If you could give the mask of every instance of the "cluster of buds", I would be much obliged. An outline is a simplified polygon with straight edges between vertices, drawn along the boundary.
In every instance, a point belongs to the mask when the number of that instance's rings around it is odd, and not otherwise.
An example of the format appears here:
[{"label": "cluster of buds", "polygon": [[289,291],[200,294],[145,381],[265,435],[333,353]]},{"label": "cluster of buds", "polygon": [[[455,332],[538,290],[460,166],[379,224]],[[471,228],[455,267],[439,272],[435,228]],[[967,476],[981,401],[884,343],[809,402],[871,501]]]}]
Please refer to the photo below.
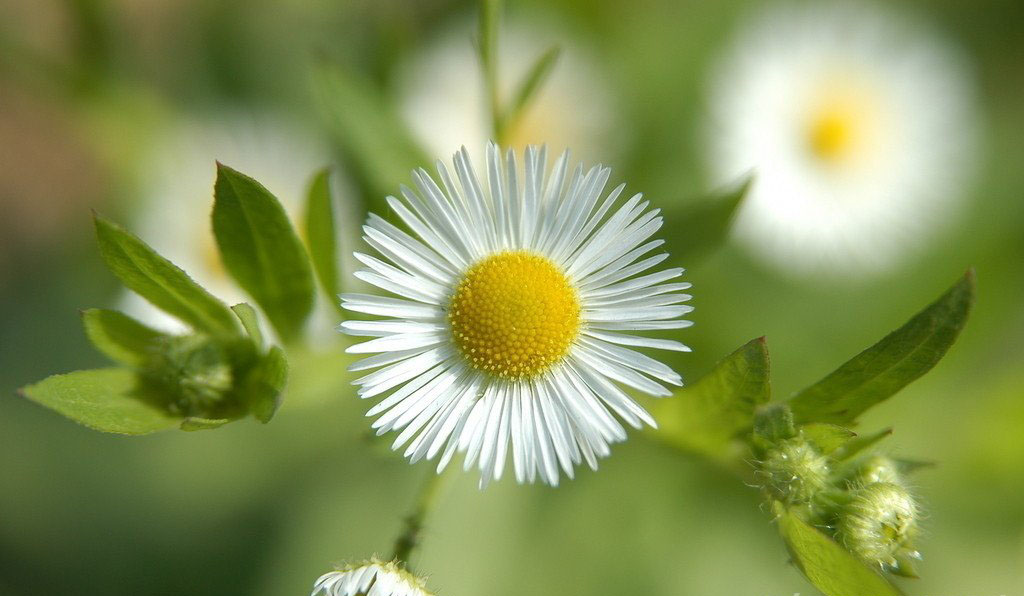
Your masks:
[{"label": "cluster of buds", "polygon": [[171,412],[185,416],[210,416],[210,413],[222,408],[227,397],[233,386],[234,378],[229,356],[223,346],[202,335],[194,334],[177,336],[161,336],[151,347],[151,359],[142,372],[144,378],[156,388],[169,400],[168,407]]},{"label": "cluster of buds", "polygon": [[920,514],[919,507],[908,489],[900,462],[886,456],[875,454],[855,458],[841,451],[826,451],[815,440],[798,431],[791,437],[775,441],[763,451],[755,472],[768,499],[782,504],[791,510],[799,510],[803,517],[827,533],[849,551],[870,565],[901,575],[914,576],[912,561],[921,557],[913,546]]}]

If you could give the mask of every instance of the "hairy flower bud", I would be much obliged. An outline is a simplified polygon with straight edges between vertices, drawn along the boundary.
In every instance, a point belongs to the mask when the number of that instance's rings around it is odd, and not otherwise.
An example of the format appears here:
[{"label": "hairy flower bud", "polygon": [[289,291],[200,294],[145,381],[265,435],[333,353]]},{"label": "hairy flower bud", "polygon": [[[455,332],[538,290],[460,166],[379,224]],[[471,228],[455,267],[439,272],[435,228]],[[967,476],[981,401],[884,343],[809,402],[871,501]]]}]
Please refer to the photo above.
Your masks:
[{"label": "hairy flower bud", "polygon": [[917,531],[917,505],[907,490],[899,484],[881,482],[868,485],[856,490],[851,501],[839,517],[836,529],[838,539],[853,553],[865,560],[881,566],[896,567],[898,555],[913,555],[910,545]]},{"label": "hairy flower bud", "polygon": [[144,374],[169,400],[169,407],[172,412],[187,416],[209,416],[211,411],[221,403],[233,384],[233,375],[228,357],[223,348],[202,335],[170,336],[155,346],[152,359]]},{"label": "hairy flower bud", "polygon": [[830,474],[829,459],[807,441],[798,437],[780,442],[768,452],[762,464],[762,472],[766,478],[765,488],[776,498],[789,504],[800,504],[809,502],[819,493],[828,487]]},{"label": "hairy flower bud", "polygon": [[882,455],[873,455],[859,463],[852,479],[856,485],[864,486],[876,483],[887,483],[903,485],[902,473],[897,462],[890,458]]}]

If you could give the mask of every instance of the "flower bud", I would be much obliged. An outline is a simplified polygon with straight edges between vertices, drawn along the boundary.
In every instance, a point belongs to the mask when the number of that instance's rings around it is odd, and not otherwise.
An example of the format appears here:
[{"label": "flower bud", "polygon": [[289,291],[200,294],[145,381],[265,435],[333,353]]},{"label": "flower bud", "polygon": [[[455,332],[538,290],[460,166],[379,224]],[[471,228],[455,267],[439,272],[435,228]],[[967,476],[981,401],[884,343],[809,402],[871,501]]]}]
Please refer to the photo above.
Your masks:
[{"label": "flower bud", "polygon": [[172,412],[186,416],[210,416],[211,411],[220,404],[233,385],[233,376],[228,356],[223,348],[202,335],[168,336],[155,347],[151,361],[144,374],[169,401],[169,408]]},{"label": "flower bud", "polygon": [[800,504],[809,502],[819,493],[828,487],[830,474],[829,459],[807,441],[798,437],[780,442],[768,452],[762,464],[762,472],[766,477],[765,488],[776,498],[789,504]]},{"label": "flower bud", "polygon": [[876,483],[888,483],[902,485],[903,481],[901,471],[897,462],[890,458],[882,455],[875,455],[867,458],[858,464],[852,480],[857,486],[864,486]]},{"label": "flower bud", "polygon": [[881,566],[897,567],[897,556],[914,554],[910,545],[916,533],[917,505],[907,490],[899,484],[882,482],[865,486],[853,492],[853,498],[839,517],[836,529],[838,539],[853,553],[865,560]]}]

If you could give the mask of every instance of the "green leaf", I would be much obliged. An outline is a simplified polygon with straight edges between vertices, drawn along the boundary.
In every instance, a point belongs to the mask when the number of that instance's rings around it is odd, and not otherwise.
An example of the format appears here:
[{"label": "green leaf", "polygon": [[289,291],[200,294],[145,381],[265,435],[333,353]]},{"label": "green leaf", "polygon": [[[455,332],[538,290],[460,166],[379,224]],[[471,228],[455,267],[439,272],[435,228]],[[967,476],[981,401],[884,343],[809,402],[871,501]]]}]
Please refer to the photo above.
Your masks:
[{"label": "green leaf", "polygon": [[263,423],[269,422],[280,405],[288,374],[288,364],[283,351],[280,347],[274,346],[263,359],[261,363],[251,371],[248,387],[250,408],[254,416]]},{"label": "green leaf", "polygon": [[975,295],[975,276],[972,269],[938,300],[910,319],[907,323],[843,365],[825,378],[794,396],[790,401],[797,422],[826,422],[840,424],[852,424],[862,412],[890,397],[931,369],[943,356],[956,339],[966,322]]},{"label": "green leaf", "polygon": [[337,260],[336,211],[330,187],[330,170],[326,167],[315,175],[308,189],[305,218],[305,234],[313,267],[322,288],[330,301],[341,312],[340,302],[337,297],[340,292],[339,270]]},{"label": "green leaf", "polygon": [[785,403],[776,403],[758,408],[755,413],[753,431],[754,442],[761,447],[765,448],[777,442],[795,437],[796,433],[792,412]]},{"label": "green leaf", "polygon": [[86,334],[92,344],[102,353],[117,363],[135,367],[145,365],[152,356],[154,343],[167,335],[149,327],[118,311],[103,309],[88,309],[81,312],[82,319]]},{"label": "green leaf", "polygon": [[480,65],[484,80],[484,85],[491,125],[494,138],[499,144],[504,142],[502,120],[502,112],[499,100],[499,82],[498,39],[502,0],[481,0],[480,5],[477,46],[479,54]]},{"label": "green leaf", "polygon": [[[512,129],[528,108],[531,102],[550,74],[556,64],[561,51],[558,46],[553,46],[540,56],[527,73],[514,96],[512,102],[505,111],[501,119],[502,132]],[[503,135],[499,134],[499,138]]]},{"label": "green leaf", "polygon": [[150,403],[139,388],[136,374],[128,369],[118,368],[105,368],[55,375],[20,390],[21,395],[89,428],[105,432],[133,435],[146,434],[175,427],[181,423],[181,419]]},{"label": "green leaf", "polygon": [[827,596],[898,596],[903,593],[880,574],[869,567],[829,537],[791,513],[782,511],[778,519],[779,529],[795,564],[809,581]]},{"label": "green leaf", "polygon": [[212,429],[217,428],[232,421],[227,418],[214,419],[195,417],[188,417],[183,420],[180,425],[180,429],[184,431],[194,431]]},{"label": "green leaf", "polygon": [[799,431],[818,448],[823,454],[831,454],[857,435],[852,430],[836,425],[824,423],[811,423],[802,426]]},{"label": "green leaf", "polygon": [[239,303],[231,307],[232,311],[236,314],[253,343],[257,351],[263,350],[263,338],[259,323],[258,316],[254,308],[247,303]]},{"label": "green leaf", "polygon": [[710,197],[681,209],[673,218],[678,224],[680,230],[686,230],[686,233],[672,235],[670,247],[673,255],[679,255],[689,261],[703,257],[722,244],[728,235],[734,217],[753,183],[753,177],[747,177],[736,184],[734,188],[716,193]]},{"label": "green leaf", "polygon": [[666,442],[689,451],[696,451],[716,457],[728,456],[737,435],[751,428],[755,409],[769,400],[770,395],[768,354],[764,338],[758,338],[747,343],[718,363],[712,371],[690,387],[679,390],[673,398],[656,402],[653,412],[661,427],[654,432]]},{"label": "green leaf", "polygon": [[108,267],[126,286],[166,312],[180,319],[197,330],[219,337],[236,336],[239,331],[237,323],[227,306],[193,281],[186,273],[156,252],[137,237],[112,222],[96,215],[94,219],[100,252]]},{"label": "green leaf", "polygon": [[314,303],[314,283],[309,259],[283,208],[275,197],[257,181],[218,162],[218,173],[215,185],[215,199],[212,217],[214,234],[225,266],[232,276],[257,302],[283,341],[289,342],[298,337]]},{"label": "green leaf", "polygon": [[409,130],[377,89],[363,78],[336,65],[321,62],[315,70],[313,84],[320,109],[331,133],[364,188],[370,210],[382,215],[389,211],[384,196],[396,192],[399,182],[409,179],[412,169],[432,163],[413,139]]},{"label": "green leaf", "polygon": [[852,438],[839,448],[832,453],[833,458],[840,461],[847,460],[892,434],[892,428],[887,428],[875,433],[864,435],[859,435]]}]

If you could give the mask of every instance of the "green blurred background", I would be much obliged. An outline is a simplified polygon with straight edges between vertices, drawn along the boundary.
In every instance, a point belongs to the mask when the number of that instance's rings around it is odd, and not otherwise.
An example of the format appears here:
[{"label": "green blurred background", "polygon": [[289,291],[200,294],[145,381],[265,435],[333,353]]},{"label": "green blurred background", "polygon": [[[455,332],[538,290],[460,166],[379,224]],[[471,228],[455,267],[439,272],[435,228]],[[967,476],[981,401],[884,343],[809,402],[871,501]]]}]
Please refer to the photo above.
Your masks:
[{"label": "green blurred background", "polygon": [[[370,436],[337,346],[297,359],[286,404],[268,427],[247,420],[213,431],[126,438],[89,431],[15,395],[16,388],[56,372],[104,365],[81,332],[77,309],[118,303],[121,293],[92,244],[90,207],[130,224],[145,206],[152,161],[169,134],[196,123],[255,114],[293,123],[339,167],[343,199],[359,206],[368,185],[314,97],[310,65],[324,55],[364,77],[389,105],[402,65],[454,26],[466,38],[477,7],[471,2],[200,0],[2,0],[0,9],[0,594],[303,594],[333,562],[386,554],[430,464],[409,465]],[[909,594],[1024,595],[1024,40],[1024,4],[1012,0],[918,1],[898,4],[960,45],[973,64],[982,129],[980,168],[960,218],[924,251],[885,275],[843,283],[779,276],[731,244],[687,267],[694,286],[695,326],[680,335],[695,351],[674,361],[686,379],[695,380],[725,354],[752,337],[768,336],[776,397],[787,396],[881,337],[939,294],[972,264],[978,269],[979,299],[965,333],[936,369],[866,417],[862,428],[896,427],[886,447],[899,455],[940,462],[915,478],[915,493],[925,504],[922,579],[901,582]],[[755,489],[704,463],[635,434],[600,465],[557,488],[518,485],[507,479],[480,492],[474,474],[456,474],[413,562],[440,595],[695,594],[777,595],[814,592],[792,567]],[[652,198],[668,217],[708,190],[699,141],[707,68],[744,14],[758,5],[731,1],[635,0],[509,1],[508,17],[524,28],[565,33],[547,37],[567,48],[587,47],[610,95],[607,150],[582,149],[614,167],[613,177]],[[199,197],[191,219],[205,225],[210,197]],[[213,163],[198,175],[212,188]]]}]

